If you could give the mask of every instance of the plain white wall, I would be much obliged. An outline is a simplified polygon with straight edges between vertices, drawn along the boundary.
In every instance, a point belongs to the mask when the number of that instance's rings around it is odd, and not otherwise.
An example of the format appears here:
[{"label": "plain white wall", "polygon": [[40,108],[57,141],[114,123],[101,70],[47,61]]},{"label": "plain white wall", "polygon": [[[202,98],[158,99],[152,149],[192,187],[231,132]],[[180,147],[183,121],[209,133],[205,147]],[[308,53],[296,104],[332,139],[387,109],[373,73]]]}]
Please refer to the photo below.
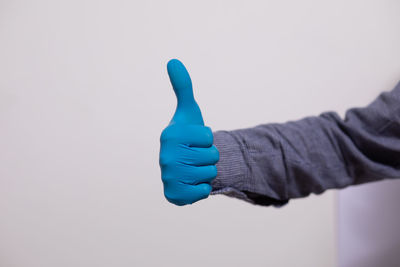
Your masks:
[{"label": "plain white wall", "polygon": [[213,197],[188,207],[175,207],[164,200],[158,164],[159,135],[172,116],[176,101],[168,80],[165,67],[168,60],[175,57],[183,60],[191,73],[197,99],[202,109],[206,123],[215,130],[240,128],[268,122],[283,122],[330,110],[341,112],[353,105],[364,104],[373,99],[373,93],[390,88],[399,73],[398,1],[321,1],[317,0],[297,1],[114,1],[22,1],[0,0],[0,267],[134,266],[336,266],[336,247],[333,192],[292,201],[282,209],[258,207],[222,196]]}]

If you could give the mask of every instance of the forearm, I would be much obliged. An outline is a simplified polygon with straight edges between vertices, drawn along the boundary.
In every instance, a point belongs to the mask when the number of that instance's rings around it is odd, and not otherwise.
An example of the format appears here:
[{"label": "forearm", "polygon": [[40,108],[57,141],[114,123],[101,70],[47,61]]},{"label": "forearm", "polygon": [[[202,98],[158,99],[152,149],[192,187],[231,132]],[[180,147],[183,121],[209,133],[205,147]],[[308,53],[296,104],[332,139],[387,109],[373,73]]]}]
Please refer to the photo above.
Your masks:
[{"label": "forearm", "polygon": [[331,188],[342,188],[350,185],[357,184],[389,178],[400,178],[400,84],[390,92],[383,93],[367,107],[350,109],[343,121],[335,112],[326,112],[319,116],[309,117],[296,121],[279,124],[275,123],[262,125],[253,128],[230,131],[216,132],[214,136],[216,145],[220,152],[220,161],[217,165],[218,175],[213,184],[213,193],[223,193],[244,199],[254,203],[266,205],[282,205],[292,198],[304,197],[312,193],[320,193]]}]

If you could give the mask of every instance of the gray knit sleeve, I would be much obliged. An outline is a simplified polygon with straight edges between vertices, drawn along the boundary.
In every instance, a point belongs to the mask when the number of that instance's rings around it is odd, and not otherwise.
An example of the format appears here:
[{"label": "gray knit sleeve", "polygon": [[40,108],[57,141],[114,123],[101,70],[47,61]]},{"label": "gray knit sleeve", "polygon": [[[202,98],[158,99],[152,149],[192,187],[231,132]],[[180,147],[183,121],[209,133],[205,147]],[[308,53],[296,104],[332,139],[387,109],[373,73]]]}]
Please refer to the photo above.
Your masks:
[{"label": "gray knit sleeve", "polygon": [[217,165],[218,173],[217,178],[212,182],[213,189],[212,194],[223,194],[242,199],[254,204],[281,206],[293,198],[305,197],[312,193],[319,194],[328,189],[341,188],[352,185],[381,180],[387,178],[400,178],[400,83],[391,91],[382,93],[368,106],[361,108],[352,108],[347,111],[344,119],[340,118],[336,112],[325,112],[317,116],[307,117],[297,121],[265,124],[252,128],[229,131],[219,131],[214,133],[214,143],[220,152],[220,160]]}]

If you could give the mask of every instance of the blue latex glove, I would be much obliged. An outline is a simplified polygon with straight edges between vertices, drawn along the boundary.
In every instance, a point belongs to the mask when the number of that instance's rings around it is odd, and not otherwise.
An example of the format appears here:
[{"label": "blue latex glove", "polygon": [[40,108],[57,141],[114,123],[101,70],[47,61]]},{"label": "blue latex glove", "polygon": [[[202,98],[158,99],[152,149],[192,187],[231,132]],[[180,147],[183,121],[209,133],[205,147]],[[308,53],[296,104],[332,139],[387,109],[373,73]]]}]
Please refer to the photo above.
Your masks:
[{"label": "blue latex glove", "polygon": [[177,205],[182,205],[191,204],[197,201],[208,197],[212,189],[210,183],[217,175],[217,169],[215,165],[219,159],[219,153],[217,149],[213,144],[213,135],[211,129],[205,126],[200,109],[195,100],[193,95],[192,84],[189,74],[184,66],[179,60],[174,59],[168,62],[167,68],[171,83],[177,98],[177,107],[174,115],[168,126],[163,131],[160,138],[161,145],[159,162],[161,169],[161,174],[164,187],[164,195],[168,201]]}]

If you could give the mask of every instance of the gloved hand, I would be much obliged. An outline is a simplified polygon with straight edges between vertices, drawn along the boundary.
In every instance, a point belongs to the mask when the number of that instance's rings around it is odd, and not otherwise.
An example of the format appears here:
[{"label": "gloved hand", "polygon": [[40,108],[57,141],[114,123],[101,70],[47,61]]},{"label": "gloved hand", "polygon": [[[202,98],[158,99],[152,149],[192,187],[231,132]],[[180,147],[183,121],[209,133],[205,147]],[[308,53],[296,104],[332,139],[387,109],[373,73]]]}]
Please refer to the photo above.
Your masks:
[{"label": "gloved hand", "polygon": [[197,201],[208,197],[212,189],[210,183],[217,175],[217,169],[215,165],[219,159],[219,153],[217,149],[213,144],[213,135],[211,129],[205,126],[200,109],[195,100],[193,95],[192,84],[189,74],[184,66],[179,60],[174,59],[168,62],[167,68],[170,80],[177,98],[177,107],[174,115],[168,126],[163,131],[160,138],[161,145],[159,162],[161,169],[161,174],[164,187],[164,195],[168,201],[180,206],[193,203]]}]

